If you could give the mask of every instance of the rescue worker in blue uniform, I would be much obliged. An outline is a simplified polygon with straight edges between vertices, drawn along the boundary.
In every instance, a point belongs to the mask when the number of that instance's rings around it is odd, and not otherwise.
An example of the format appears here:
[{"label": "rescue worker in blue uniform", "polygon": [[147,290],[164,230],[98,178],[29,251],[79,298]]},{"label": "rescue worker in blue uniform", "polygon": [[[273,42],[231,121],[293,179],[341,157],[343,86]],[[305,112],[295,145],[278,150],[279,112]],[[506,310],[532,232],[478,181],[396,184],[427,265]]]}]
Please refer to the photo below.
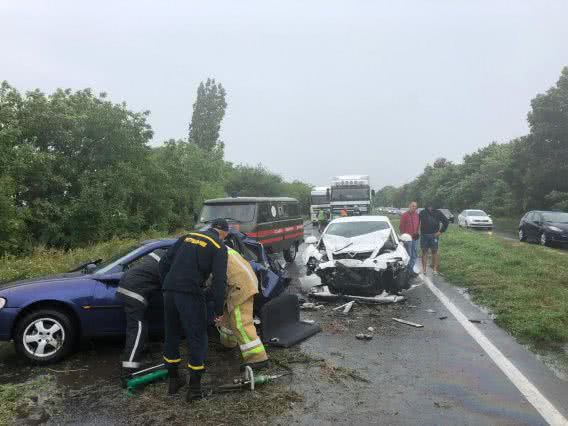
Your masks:
[{"label": "rescue worker in blue uniform", "polygon": [[141,367],[140,359],[148,334],[148,326],[146,318],[146,314],[149,304],[150,294],[155,291],[160,291],[161,287],[159,269],[159,262],[166,253],[166,249],[157,249],[144,256],[125,272],[120,281],[116,291],[117,299],[123,301],[126,318],[126,338],[125,347],[122,357],[122,378],[124,379]]},{"label": "rescue worker in blue uniform", "polygon": [[223,314],[227,269],[227,249],[223,241],[228,234],[229,226],[225,219],[217,219],[212,222],[210,229],[202,232],[193,232],[181,237],[168,251],[159,264],[164,302],[165,335],[164,350],[164,357],[169,373],[169,394],[175,394],[183,384],[179,377],[178,366],[181,362],[179,347],[182,333],[186,336],[189,355],[188,363],[189,375],[189,387],[186,399],[191,401],[202,397],[201,380],[205,367],[204,363],[208,348],[207,321],[207,306],[204,292],[207,279],[212,273],[212,281],[210,290],[214,305],[215,315],[219,321]]}]

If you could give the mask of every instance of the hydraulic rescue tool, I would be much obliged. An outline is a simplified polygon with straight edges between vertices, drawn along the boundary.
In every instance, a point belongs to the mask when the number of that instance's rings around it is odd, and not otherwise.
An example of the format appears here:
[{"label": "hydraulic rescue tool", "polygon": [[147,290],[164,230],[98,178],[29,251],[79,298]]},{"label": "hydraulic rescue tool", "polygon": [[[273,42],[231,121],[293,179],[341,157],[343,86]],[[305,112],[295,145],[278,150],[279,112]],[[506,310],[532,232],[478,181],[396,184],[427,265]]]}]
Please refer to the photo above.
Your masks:
[{"label": "hydraulic rescue tool", "polygon": [[224,393],[238,391],[247,389],[254,391],[256,385],[261,385],[269,383],[281,377],[291,374],[290,372],[274,375],[255,375],[253,370],[251,367],[247,366],[245,370],[245,376],[240,378],[234,379],[233,383],[229,384],[221,385],[215,388],[213,393]]},{"label": "hydraulic rescue tool", "polygon": [[129,397],[133,395],[133,391],[138,387],[161,380],[165,380],[168,376],[168,372],[163,363],[155,366],[151,367],[132,373],[126,381],[126,386]]}]

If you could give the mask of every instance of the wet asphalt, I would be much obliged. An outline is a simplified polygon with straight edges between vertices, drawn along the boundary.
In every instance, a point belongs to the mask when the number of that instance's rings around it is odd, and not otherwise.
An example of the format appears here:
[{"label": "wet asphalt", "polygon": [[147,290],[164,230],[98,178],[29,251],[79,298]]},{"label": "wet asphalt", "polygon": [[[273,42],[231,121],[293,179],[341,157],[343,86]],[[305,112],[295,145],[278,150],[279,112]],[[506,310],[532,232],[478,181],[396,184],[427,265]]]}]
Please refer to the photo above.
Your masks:
[{"label": "wet asphalt", "polygon": [[[362,375],[370,380],[369,384],[354,383],[348,388],[327,386],[322,389],[315,383],[303,382],[300,386],[307,398],[306,405],[314,408],[293,419],[298,424],[352,423],[357,424],[486,425],[525,424],[530,425],[547,424],[540,415],[431,292],[424,284],[406,293],[407,301],[401,304],[368,307],[356,304],[352,312],[346,316],[331,311],[332,305],[323,312],[304,313],[305,317],[321,321],[324,331],[302,344],[302,348],[311,353],[330,357],[339,365],[356,369]],[[443,291],[469,319],[480,320],[476,326],[503,352],[564,416],[568,416],[568,382],[558,377],[531,353],[494,324],[489,314],[476,307],[462,294],[439,277],[430,277],[435,285]],[[355,339],[355,334],[365,331],[370,326],[375,328],[373,341],[363,342]],[[393,322],[392,316],[421,324],[424,328],[415,328]],[[298,260],[291,270],[298,277],[305,273]],[[343,324],[345,327],[330,327],[329,322]]]},{"label": "wet asphalt", "polygon": [[[513,425],[537,425],[547,423],[444,307],[429,289],[418,281],[418,286],[405,293],[406,302],[390,305],[355,305],[348,315],[331,310],[340,302],[326,303],[323,310],[302,312],[303,319],[312,319],[321,324],[323,331],[299,345],[302,351],[326,361],[326,368],[305,364],[293,364],[294,373],[285,385],[304,396],[303,402],[292,405],[284,416],[268,419],[269,424],[328,424]],[[131,405],[132,401],[123,397],[115,379],[122,343],[119,339],[83,342],[79,351],[64,362],[47,368],[31,367],[18,358],[10,347],[0,346],[0,383],[20,382],[47,372],[55,376],[59,387],[67,390],[60,413],[49,420],[50,424],[122,424],[132,421],[127,417],[137,413],[125,409],[124,404]],[[531,353],[494,324],[489,314],[473,305],[462,293],[439,277],[431,277],[434,284],[446,294],[468,318],[482,321],[475,324],[525,375],[564,416],[568,416],[568,381],[557,376]],[[293,280],[290,290],[308,298],[298,279],[305,274],[300,252],[295,263],[287,266]],[[229,377],[238,373],[238,359],[226,360],[219,355],[211,360],[217,376],[222,373]],[[331,380],[327,375],[335,366],[352,369],[365,380]],[[159,340],[152,343],[147,357],[150,362],[159,355],[161,345]],[[373,339],[369,341],[356,340],[355,335],[366,331],[373,326]],[[424,328],[416,328],[394,322],[392,316],[421,324]],[[145,417],[141,424],[162,423]],[[306,235],[314,232],[308,225]]]}]

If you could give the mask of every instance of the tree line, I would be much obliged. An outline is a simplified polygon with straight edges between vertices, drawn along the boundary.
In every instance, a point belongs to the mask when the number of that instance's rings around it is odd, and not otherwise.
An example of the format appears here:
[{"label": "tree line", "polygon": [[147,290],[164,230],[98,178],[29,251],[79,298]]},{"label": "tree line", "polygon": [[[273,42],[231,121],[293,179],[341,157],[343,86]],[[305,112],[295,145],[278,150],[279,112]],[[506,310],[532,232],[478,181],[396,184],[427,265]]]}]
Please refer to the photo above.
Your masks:
[{"label": "tree line", "polygon": [[556,84],[543,94],[538,94],[531,102],[531,108],[528,114],[529,134],[505,143],[492,143],[474,153],[465,156],[462,163],[457,164],[442,158],[426,166],[423,172],[411,182],[399,187],[387,186],[376,192],[375,205],[403,207],[411,201],[417,201],[421,205],[430,202],[437,206],[458,210],[469,208],[480,208],[499,216],[515,216],[532,209],[568,210],[568,67],[564,67]]},{"label": "tree line", "polygon": [[291,196],[300,199],[302,211],[308,213],[311,186],[300,181],[287,182],[280,176],[261,166],[234,165],[224,159],[224,143],[218,138],[227,103],[225,89],[212,78],[199,85],[187,138],[167,141],[156,147],[150,145],[154,133],[148,121],[149,111],[135,112],[128,109],[126,103],[113,103],[105,93],[95,94],[89,89],[75,91],[59,89],[49,95],[37,90],[23,94],[4,81],[0,86],[0,254],[27,252],[37,245],[64,248],[70,248],[115,237],[136,236],[151,230],[169,233],[192,226],[194,214],[199,211],[204,200],[229,194],[256,196]]}]

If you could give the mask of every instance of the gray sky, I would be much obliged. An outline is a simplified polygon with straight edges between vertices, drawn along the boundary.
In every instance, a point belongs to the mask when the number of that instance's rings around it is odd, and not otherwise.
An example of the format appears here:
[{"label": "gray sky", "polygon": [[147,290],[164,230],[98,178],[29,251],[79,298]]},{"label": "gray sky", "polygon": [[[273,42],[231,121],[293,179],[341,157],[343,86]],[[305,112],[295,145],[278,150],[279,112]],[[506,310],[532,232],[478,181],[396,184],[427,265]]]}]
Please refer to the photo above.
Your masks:
[{"label": "gray sky", "polygon": [[297,178],[319,185],[329,183],[332,174],[371,174],[373,187],[407,182],[420,173],[426,163],[442,156],[455,161],[493,140],[502,141],[527,133],[526,115],[530,99],[556,82],[563,66],[568,65],[568,1],[554,1],[366,1],[236,1],[178,2],[138,1],[70,1],[22,1],[0,0],[0,76],[22,91],[37,87],[48,92],[58,87],[87,88],[108,92],[114,101],[126,101],[133,110],[150,110],[156,145],[166,139],[185,137],[197,86],[210,75],[223,83],[228,91],[228,111],[222,127],[228,161],[261,164],[289,179]]}]

